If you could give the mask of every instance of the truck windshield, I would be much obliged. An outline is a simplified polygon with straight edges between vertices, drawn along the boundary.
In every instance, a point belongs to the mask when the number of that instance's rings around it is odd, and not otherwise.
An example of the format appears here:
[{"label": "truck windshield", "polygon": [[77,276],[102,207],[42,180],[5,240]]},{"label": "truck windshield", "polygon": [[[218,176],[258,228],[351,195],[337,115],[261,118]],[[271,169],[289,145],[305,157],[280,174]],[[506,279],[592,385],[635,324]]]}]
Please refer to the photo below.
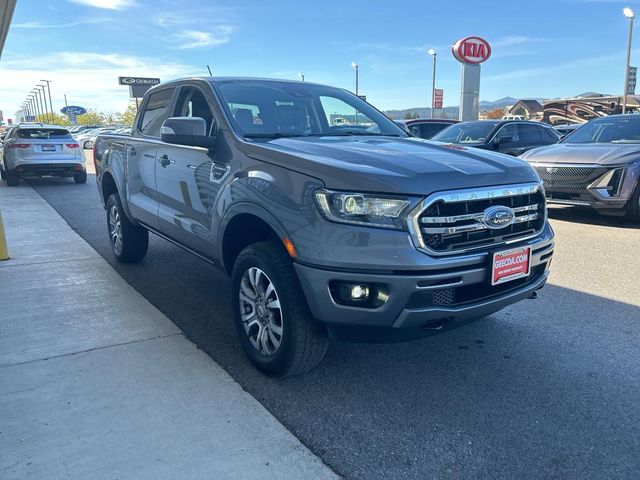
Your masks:
[{"label": "truck windshield", "polygon": [[565,138],[561,143],[574,144],[599,143],[635,144],[640,143],[640,118],[636,115],[629,115],[624,117],[606,117],[602,119],[594,120],[584,125]]},{"label": "truck windshield", "polygon": [[301,136],[345,136],[358,135],[407,137],[406,133],[383,114],[358,97],[344,90],[325,86],[295,82],[260,80],[224,80],[216,82],[215,87],[234,129],[240,136],[258,138],[275,138]]},{"label": "truck windshield", "polygon": [[483,143],[498,124],[498,122],[484,121],[474,121],[470,122],[465,122],[453,125],[443,130],[432,137],[431,140],[449,143],[458,143],[462,144],[477,143]]}]

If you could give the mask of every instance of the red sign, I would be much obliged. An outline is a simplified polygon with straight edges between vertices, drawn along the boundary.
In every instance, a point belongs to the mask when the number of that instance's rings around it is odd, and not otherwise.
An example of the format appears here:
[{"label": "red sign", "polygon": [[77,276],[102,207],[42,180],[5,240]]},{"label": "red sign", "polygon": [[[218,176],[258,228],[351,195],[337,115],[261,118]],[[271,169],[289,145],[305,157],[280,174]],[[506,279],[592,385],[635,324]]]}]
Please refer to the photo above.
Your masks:
[{"label": "red sign", "polygon": [[436,109],[442,109],[443,107],[443,89],[434,89],[434,106],[432,106]]},{"label": "red sign", "polygon": [[491,284],[495,285],[528,276],[530,273],[530,267],[531,247],[522,247],[514,249],[495,253],[493,257],[492,272],[492,277]]},{"label": "red sign", "polygon": [[469,37],[458,40],[452,45],[452,51],[455,58],[462,63],[479,64],[487,60],[491,54],[491,46],[487,41],[479,37]]}]

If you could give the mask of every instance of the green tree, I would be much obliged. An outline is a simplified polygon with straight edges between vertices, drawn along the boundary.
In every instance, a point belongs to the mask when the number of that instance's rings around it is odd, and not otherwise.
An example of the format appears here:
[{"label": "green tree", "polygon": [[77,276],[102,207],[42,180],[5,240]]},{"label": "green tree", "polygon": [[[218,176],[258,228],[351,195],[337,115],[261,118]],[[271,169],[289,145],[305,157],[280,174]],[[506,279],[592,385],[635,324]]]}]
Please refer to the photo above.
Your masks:
[{"label": "green tree", "polygon": [[37,115],[35,121],[49,124],[60,125],[70,125],[69,119],[64,115],[56,113],[46,115]]},{"label": "green tree", "polygon": [[128,106],[126,110],[121,114],[121,120],[123,124],[127,125],[132,126],[136,116],[137,112],[137,108],[135,102],[131,101]]},{"label": "green tree", "polygon": [[86,114],[80,115],[77,116],[77,125],[103,125],[105,121],[104,118],[104,114],[101,113],[95,110],[88,110]]}]

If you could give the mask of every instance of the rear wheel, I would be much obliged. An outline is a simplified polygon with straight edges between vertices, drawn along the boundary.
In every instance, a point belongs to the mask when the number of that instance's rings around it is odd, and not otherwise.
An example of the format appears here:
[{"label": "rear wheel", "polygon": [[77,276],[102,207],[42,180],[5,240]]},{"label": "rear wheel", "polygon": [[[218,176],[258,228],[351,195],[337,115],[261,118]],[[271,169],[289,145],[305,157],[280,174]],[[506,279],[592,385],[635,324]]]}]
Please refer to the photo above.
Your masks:
[{"label": "rear wheel", "polygon": [[86,171],[82,171],[82,172],[75,174],[74,175],[74,180],[76,184],[83,184],[87,182],[87,175]]},{"label": "rear wheel", "polygon": [[299,374],[309,371],[320,363],[327,352],[329,341],[324,327],[313,319],[295,272],[291,260],[277,241],[255,243],[243,250],[235,262],[232,276],[234,313],[236,328],[242,345],[248,357],[257,368],[268,375],[281,377]]},{"label": "rear wheel", "polygon": [[86,140],[85,142],[84,140],[83,147],[84,149],[88,149],[92,148],[91,142],[90,140]]},{"label": "rear wheel", "polygon": [[7,185],[12,187],[14,186],[18,186],[19,182],[19,176],[17,171],[13,170],[8,170],[5,172]]},{"label": "rear wheel", "polygon": [[118,194],[114,193],[109,198],[107,202],[107,221],[110,243],[113,254],[120,262],[127,263],[132,263],[140,261],[146,255],[148,248],[148,231],[144,228],[134,224],[129,220],[124,211],[120,200]]}]

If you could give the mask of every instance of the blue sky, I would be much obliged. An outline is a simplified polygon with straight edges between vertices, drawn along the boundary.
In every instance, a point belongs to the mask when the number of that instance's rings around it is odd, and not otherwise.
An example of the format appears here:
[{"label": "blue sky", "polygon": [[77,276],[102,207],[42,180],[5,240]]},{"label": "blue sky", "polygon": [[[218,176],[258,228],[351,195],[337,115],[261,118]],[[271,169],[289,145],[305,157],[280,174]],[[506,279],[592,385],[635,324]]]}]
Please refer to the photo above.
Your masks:
[{"label": "blue sky", "polygon": [[[122,111],[128,103],[128,89],[117,85],[118,75],[159,76],[162,80],[205,74],[208,63],[216,75],[260,76],[295,79],[301,71],[307,80],[354,89],[353,60],[360,65],[360,92],[381,109],[421,107],[430,103],[431,60],[426,52],[430,47],[438,50],[438,87],[445,89],[445,105],[457,105],[460,86],[460,65],[453,57],[449,47],[458,38],[471,35],[484,36],[493,46],[493,57],[482,66],[481,99],[492,100],[505,96],[546,98],[575,95],[587,91],[615,93],[622,89],[628,23],[621,10],[627,5],[640,12],[640,1],[594,0],[482,0],[431,1],[327,0],[320,2],[284,0],[254,1],[244,0],[19,0],[0,64],[0,109],[13,113],[39,79],[50,78],[55,110],[63,106],[63,94],[67,93],[70,103],[106,111]],[[640,31],[636,30],[631,64],[640,64]]]}]

